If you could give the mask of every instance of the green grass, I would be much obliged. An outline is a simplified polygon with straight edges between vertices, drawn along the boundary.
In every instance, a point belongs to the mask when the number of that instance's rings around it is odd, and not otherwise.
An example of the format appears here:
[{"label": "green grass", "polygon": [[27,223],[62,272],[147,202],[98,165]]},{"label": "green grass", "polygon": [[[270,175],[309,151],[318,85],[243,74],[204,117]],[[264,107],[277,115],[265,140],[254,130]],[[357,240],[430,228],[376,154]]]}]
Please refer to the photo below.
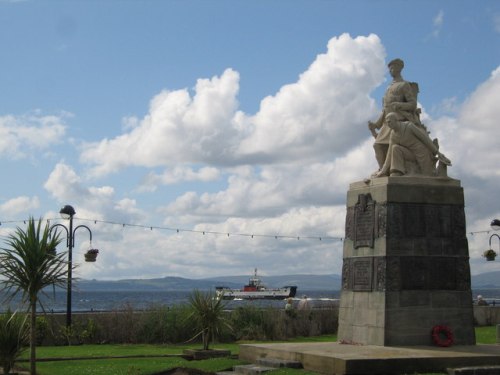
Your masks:
[{"label": "green grass", "polygon": [[486,326],[482,327],[476,327],[475,330],[476,336],[476,340],[478,344],[496,344],[496,326]]},{"label": "green grass", "polygon": [[46,362],[37,363],[37,372],[41,375],[130,375],[149,374],[179,367],[197,368],[207,371],[220,371],[230,369],[234,366],[243,363],[237,359],[225,358],[221,358],[198,361],[188,361],[182,358],[158,358],[153,358],[116,359],[96,360],[81,360]]},{"label": "green grass", "polygon": [[[146,375],[178,367],[189,367],[213,372],[225,370],[243,362],[232,358],[220,358],[198,361],[188,361],[175,355],[182,354],[183,350],[189,348],[200,349],[200,344],[194,345],[95,345],[44,347],[37,347],[37,358],[46,360],[37,363],[38,375]],[[476,327],[476,337],[478,344],[496,344],[496,326]],[[338,340],[334,334],[315,337],[299,337],[286,342],[330,342]],[[280,369],[267,373],[271,375],[315,375],[315,373],[303,370],[287,369]],[[213,348],[230,350],[232,354],[239,354],[239,342],[229,344],[217,344]],[[19,364],[25,369],[29,367],[28,362]],[[445,373],[428,373],[427,375],[441,375]],[[49,361],[56,358],[69,360]],[[134,358],[112,358],[129,356]],[[27,352],[22,357],[27,360]],[[95,359],[101,357],[107,357],[104,359]],[[164,357],[170,355],[175,357]]]},{"label": "green grass", "polygon": [[[184,349],[200,348],[200,345],[149,345],[143,344],[125,345],[107,345],[91,345],[69,346],[57,346],[37,347],[37,359],[64,358],[83,358],[133,356],[139,357],[142,356],[153,356],[176,355],[182,354]],[[215,348],[230,350],[234,355],[239,353],[239,344],[218,344]],[[21,358],[25,359],[29,358],[29,353],[25,352]]]}]

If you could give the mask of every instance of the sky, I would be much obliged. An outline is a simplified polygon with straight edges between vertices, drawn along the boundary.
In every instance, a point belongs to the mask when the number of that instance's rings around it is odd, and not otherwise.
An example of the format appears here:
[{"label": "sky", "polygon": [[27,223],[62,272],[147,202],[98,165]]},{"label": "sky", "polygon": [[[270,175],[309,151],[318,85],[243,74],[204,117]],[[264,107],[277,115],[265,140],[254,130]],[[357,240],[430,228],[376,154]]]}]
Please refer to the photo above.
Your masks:
[{"label": "sky", "polygon": [[[255,267],[261,275],[341,274],[346,197],[350,184],[364,179],[377,169],[368,124],[379,116],[383,94],[390,80],[386,64],[395,57],[405,60],[404,79],[420,84],[418,100],[423,122],[440,143],[441,151],[453,161],[448,176],[460,180],[464,190],[471,269],[473,274],[500,270],[500,262],[486,262],[481,255],[491,240],[493,249],[500,249],[500,239],[491,236],[490,221],[500,217],[500,146],[500,2],[455,0],[350,0],[244,1],[240,0],[94,1],[0,0],[0,169],[0,244],[16,227],[25,228],[24,220],[41,218],[50,225],[69,223],[60,218],[59,209],[68,203],[75,208],[74,226],[85,225],[92,231],[92,243],[85,227],[76,228],[73,260],[79,264],[74,275],[87,279],[155,278],[169,276],[196,278],[252,274]],[[83,255],[90,247],[101,250],[95,263],[83,263]]]}]

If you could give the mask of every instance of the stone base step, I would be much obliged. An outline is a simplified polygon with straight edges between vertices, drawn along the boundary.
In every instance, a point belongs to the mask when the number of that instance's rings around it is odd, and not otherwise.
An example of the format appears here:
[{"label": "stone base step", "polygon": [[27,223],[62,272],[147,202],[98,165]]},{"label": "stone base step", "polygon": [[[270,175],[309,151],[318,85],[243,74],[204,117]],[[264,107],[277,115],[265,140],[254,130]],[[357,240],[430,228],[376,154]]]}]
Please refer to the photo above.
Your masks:
[{"label": "stone base step", "polygon": [[234,366],[233,371],[218,372],[217,375],[241,374],[244,375],[256,375],[263,374],[269,371],[274,370],[278,368],[294,368],[299,369],[303,367],[301,363],[296,361],[279,359],[273,358],[257,358],[254,364],[240,365]]},{"label": "stone base step", "polygon": [[500,366],[477,366],[473,367],[452,368],[448,369],[447,370],[448,375],[500,375]]},{"label": "stone base step", "polygon": [[259,365],[254,364],[250,364],[248,365],[239,365],[234,367],[234,372],[238,374],[249,375],[256,375],[263,374],[269,371],[275,370],[276,368]]},{"label": "stone base step", "polygon": [[303,368],[302,363],[297,361],[287,360],[272,358],[260,358],[255,361],[259,365],[275,368],[292,368],[299,369]]}]

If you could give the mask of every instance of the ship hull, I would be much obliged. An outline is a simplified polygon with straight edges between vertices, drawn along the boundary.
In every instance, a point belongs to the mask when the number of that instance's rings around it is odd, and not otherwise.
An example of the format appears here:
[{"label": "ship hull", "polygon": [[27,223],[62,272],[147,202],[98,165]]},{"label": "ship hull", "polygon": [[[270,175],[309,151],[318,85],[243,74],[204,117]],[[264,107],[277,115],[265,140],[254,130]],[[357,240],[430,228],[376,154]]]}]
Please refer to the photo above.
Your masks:
[{"label": "ship hull", "polygon": [[220,287],[216,288],[217,297],[226,300],[243,299],[252,300],[250,299],[257,299],[282,300],[290,297],[294,297],[296,294],[297,286],[290,286],[277,289],[273,289],[252,291],[247,291],[236,289],[232,289]]}]

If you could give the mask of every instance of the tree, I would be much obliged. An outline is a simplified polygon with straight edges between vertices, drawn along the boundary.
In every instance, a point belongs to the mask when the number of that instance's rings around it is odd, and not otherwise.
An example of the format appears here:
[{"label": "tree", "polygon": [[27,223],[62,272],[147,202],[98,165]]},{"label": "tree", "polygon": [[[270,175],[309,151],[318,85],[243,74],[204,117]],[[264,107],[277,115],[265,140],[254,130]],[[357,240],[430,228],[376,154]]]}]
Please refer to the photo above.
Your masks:
[{"label": "tree", "polygon": [[203,350],[208,350],[211,340],[217,336],[224,327],[230,328],[230,324],[224,314],[225,305],[222,301],[222,298],[216,298],[213,293],[203,293],[195,289],[189,297],[189,306],[191,311],[187,318],[187,319],[192,320],[198,330],[197,336],[202,334]]},{"label": "tree", "polygon": [[57,232],[51,237],[48,223],[42,230],[42,218],[36,224],[34,219],[30,218],[25,231],[18,226],[15,232],[9,235],[6,240],[7,247],[0,249],[0,272],[4,278],[1,282],[1,289],[7,292],[11,298],[20,293],[24,302],[28,304],[30,315],[30,371],[31,375],[36,375],[36,310],[39,299],[39,294],[47,286],[59,286],[65,288],[67,279],[67,263],[64,259],[67,252],[56,254],[56,247],[61,241]]}]

